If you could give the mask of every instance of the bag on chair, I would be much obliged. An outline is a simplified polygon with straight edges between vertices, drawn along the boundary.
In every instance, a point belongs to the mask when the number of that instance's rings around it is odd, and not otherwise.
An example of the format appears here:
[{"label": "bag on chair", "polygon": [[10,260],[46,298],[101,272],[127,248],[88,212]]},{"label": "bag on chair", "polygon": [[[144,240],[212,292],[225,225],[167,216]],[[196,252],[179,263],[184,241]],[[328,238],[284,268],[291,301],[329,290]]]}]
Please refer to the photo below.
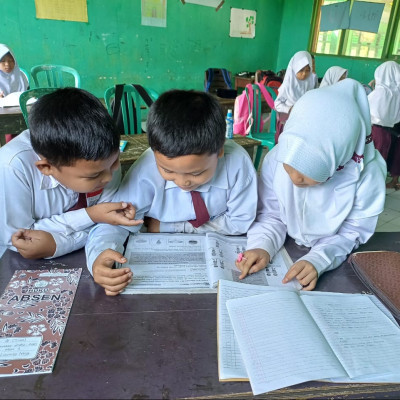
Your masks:
[{"label": "bag on chair", "polygon": [[[243,136],[248,135],[254,122],[253,117],[253,84],[248,84],[245,88],[241,95],[237,96],[235,100],[234,111],[234,117],[233,134],[239,134]],[[262,84],[256,83],[259,87],[263,96],[271,110],[274,109],[274,100]],[[260,118],[259,132],[261,132],[267,119]]]}]

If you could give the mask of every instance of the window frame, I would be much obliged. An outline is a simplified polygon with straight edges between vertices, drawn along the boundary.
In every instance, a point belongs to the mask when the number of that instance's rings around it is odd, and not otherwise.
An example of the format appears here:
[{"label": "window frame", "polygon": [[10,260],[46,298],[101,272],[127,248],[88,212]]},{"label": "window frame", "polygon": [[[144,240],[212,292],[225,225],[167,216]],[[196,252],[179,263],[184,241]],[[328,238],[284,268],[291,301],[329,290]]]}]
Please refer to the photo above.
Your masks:
[{"label": "window frame", "polygon": [[[312,21],[308,48],[311,53],[326,56],[352,58],[368,60],[389,60],[400,61],[400,54],[393,54],[397,30],[400,30],[400,0],[393,0],[392,8],[388,23],[388,27],[385,37],[381,58],[353,56],[344,54],[345,49],[349,34],[348,29],[340,29],[340,36],[337,54],[316,53],[318,39],[321,13],[320,9],[324,0],[314,0],[312,15]],[[348,0],[351,1],[351,7],[355,0]]]}]

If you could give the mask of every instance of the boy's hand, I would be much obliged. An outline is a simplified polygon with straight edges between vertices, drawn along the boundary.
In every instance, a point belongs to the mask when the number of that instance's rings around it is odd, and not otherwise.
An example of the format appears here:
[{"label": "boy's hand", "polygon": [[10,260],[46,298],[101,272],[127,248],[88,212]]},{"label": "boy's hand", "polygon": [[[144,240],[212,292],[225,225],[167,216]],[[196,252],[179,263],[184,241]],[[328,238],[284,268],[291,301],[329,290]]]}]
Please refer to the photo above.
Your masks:
[{"label": "boy's hand", "polygon": [[87,213],[94,223],[105,223],[113,225],[117,225],[134,226],[142,224],[144,220],[134,220],[136,211],[134,207],[131,203],[123,202],[110,202],[106,203],[102,203],[86,208]]},{"label": "boy's hand", "polygon": [[107,296],[115,296],[122,292],[123,290],[132,280],[133,275],[130,268],[112,269],[115,262],[124,263],[128,260],[120,253],[110,249],[107,249],[98,256],[94,262],[92,268],[94,281],[104,288]]},{"label": "boy's hand", "polygon": [[317,271],[313,265],[309,261],[301,260],[292,265],[292,266],[286,274],[282,281],[284,283],[288,282],[294,278],[296,278],[303,287],[303,290],[310,291],[314,289],[316,285],[318,279],[318,275]]},{"label": "boy's hand", "polygon": [[267,266],[270,260],[270,256],[268,252],[264,250],[260,249],[251,249],[253,250],[248,250],[243,253],[243,257],[240,262],[236,261],[236,265],[238,269],[242,272],[238,279],[243,279],[249,274],[251,274],[263,269]]},{"label": "boy's hand", "polygon": [[159,233],[160,231],[160,221],[154,218],[149,217],[145,217],[145,224],[147,228],[147,232],[150,233]]},{"label": "boy's hand", "polygon": [[45,258],[53,256],[56,250],[56,243],[53,237],[50,233],[40,230],[19,229],[16,233],[13,234],[11,240],[13,245],[24,258],[31,259]]}]

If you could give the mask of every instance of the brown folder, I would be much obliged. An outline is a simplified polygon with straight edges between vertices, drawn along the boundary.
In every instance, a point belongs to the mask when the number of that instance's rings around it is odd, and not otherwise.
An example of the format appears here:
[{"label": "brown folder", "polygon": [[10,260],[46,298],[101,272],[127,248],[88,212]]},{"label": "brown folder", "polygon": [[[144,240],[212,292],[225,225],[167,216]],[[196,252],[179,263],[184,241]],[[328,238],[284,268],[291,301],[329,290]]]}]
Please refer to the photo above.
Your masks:
[{"label": "brown folder", "polygon": [[350,255],[349,260],[355,272],[360,279],[386,306],[392,313],[395,318],[400,319],[400,253],[392,251],[371,251],[367,252],[360,252]]}]

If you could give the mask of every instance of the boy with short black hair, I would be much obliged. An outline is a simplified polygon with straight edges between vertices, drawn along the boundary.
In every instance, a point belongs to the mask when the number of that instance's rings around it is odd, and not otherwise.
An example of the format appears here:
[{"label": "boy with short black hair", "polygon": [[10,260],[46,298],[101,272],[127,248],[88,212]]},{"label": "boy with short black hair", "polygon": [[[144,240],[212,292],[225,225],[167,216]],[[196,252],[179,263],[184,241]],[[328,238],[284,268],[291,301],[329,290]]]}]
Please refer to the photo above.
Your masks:
[{"label": "boy with short black hair", "polygon": [[[122,197],[130,200],[136,209],[136,216],[147,219],[147,232],[177,232],[200,233],[215,231],[229,235],[238,235],[245,234],[256,215],[257,195],[257,183],[256,172],[250,158],[245,150],[234,142],[230,140],[225,143],[225,120],[221,107],[216,99],[207,93],[194,91],[173,90],[163,93],[152,106],[148,115],[147,130],[150,147],[129,170],[113,200],[118,202]],[[112,269],[114,262],[127,262],[123,255],[123,244],[130,232],[137,232],[140,227],[124,228],[100,224],[90,232],[86,248],[88,269],[93,273],[95,281],[105,288],[106,294],[113,295],[119,294],[132,279],[130,268]]]},{"label": "boy with short black hair", "polygon": [[84,90],[73,88],[64,88],[39,98],[30,111],[29,120],[30,129],[23,132],[10,142],[0,149],[0,213],[2,217],[0,221],[0,244],[18,252],[26,258],[46,258],[57,257],[85,246],[89,228],[98,222],[134,225],[141,222],[134,220],[134,210],[132,205],[124,202],[108,203],[117,189],[121,178],[119,159],[119,145],[120,137],[112,119],[105,108],[97,98]]}]

